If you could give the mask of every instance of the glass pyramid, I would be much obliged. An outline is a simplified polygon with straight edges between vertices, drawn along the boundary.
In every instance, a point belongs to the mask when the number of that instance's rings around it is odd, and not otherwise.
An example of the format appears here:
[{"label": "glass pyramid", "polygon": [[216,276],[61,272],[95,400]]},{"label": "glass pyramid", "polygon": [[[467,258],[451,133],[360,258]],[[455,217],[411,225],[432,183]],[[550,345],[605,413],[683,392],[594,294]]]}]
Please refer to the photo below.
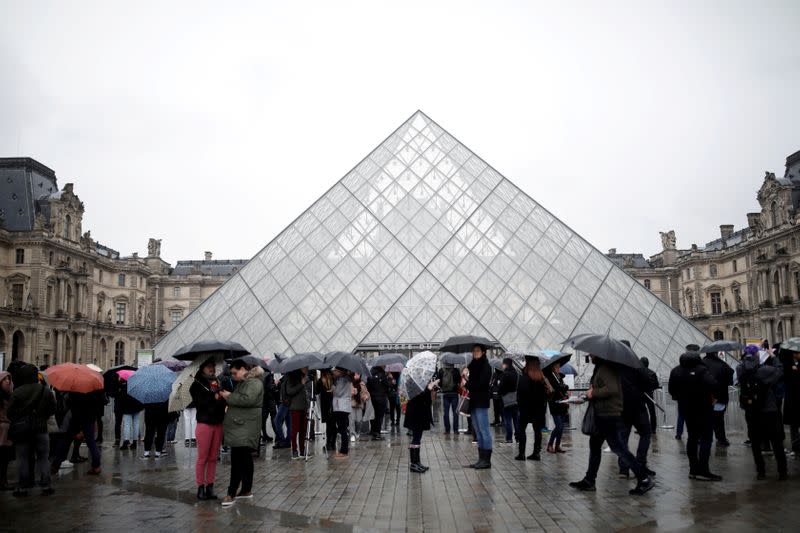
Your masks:
[{"label": "glass pyramid", "polygon": [[168,356],[182,345],[209,338],[237,341],[258,355],[356,349],[365,345],[438,343],[455,334],[475,334],[495,339],[508,349],[555,349],[570,335],[586,332],[603,333],[630,340],[637,354],[649,357],[654,371],[667,356],[669,368],[688,342],[702,344],[706,336],[419,110],[385,140],[155,346],[158,356]]}]

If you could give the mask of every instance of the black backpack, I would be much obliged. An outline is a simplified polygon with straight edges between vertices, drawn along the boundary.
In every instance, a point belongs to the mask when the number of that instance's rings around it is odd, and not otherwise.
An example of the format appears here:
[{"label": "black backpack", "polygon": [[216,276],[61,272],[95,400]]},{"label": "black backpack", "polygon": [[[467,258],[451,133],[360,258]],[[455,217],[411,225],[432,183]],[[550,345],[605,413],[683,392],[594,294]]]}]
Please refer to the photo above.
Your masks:
[{"label": "black backpack", "polygon": [[757,376],[758,365],[750,367],[746,367],[739,380],[740,389],[739,394],[739,400],[741,408],[748,410],[760,410],[764,403],[766,394],[766,388]]}]

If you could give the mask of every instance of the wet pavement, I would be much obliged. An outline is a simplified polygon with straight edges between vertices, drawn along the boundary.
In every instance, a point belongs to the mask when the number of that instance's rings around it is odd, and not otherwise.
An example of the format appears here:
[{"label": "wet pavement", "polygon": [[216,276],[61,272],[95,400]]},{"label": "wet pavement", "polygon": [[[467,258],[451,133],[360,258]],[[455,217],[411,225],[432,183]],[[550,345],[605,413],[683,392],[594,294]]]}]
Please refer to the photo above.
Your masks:
[{"label": "wet pavement", "polygon": [[[86,475],[87,464],[63,470],[54,484],[57,494],[44,498],[35,491],[26,499],[13,498],[10,492],[0,493],[0,531],[253,531],[426,531],[643,531],[711,531],[794,530],[800,521],[800,460],[789,458],[790,481],[778,482],[772,458],[768,457],[768,480],[757,482],[749,448],[742,445],[743,435],[731,433],[731,448],[715,450],[711,468],[726,478],[720,484],[688,480],[685,454],[670,430],[659,430],[652,449],[650,467],[657,471],[657,486],[644,497],[631,497],[627,492],[635,482],[617,479],[616,457],[605,452],[595,493],[580,493],[568,488],[567,483],[581,478],[587,465],[587,439],[574,430],[565,440],[572,450],[563,456],[544,453],[541,462],[515,462],[516,445],[499,444],[497,432],[491,470],[476,471],[462,467],[476,459],[476,449],[467,436],[443,435],[436,429],[423,437],[422,460],[432,468],[423,475],[408,473],[408,438],[403,431],[394,431],[384,442],[358,441],[346,460],[325,459],[318,440],[316,454],[306,462],[290,460],[288,450],[268,450],[256,460],[255,499],[223,509],[218,502],[196,502],[193,468],[197,450],[184,447],[181,440],[163,459],[141,459],[141,452],[122,451],[103,445],[103,474],[97,478]],[[229,477],[229,463],[226,456],[218,470],[217,491],[223,494]]]}]

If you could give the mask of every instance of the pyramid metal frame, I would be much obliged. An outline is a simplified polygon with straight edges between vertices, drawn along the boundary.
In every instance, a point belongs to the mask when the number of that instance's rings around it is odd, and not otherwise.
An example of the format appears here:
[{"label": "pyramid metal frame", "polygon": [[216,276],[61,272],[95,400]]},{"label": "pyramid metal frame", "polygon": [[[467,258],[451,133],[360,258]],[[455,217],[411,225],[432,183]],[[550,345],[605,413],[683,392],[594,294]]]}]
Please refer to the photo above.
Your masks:
[{"label": "pyramid metal frame", "polygon": [[155,345],[157,355],[166,357],[182,345],[207,338],[236,340],[256,353],[349,350],[366,343],[438,343],[450,335],[472,333],[494,338],[508,349],[542,349],[555,347],[572,334],[601,331],[630,340],[638,354],[649,356],[656,371],[667,356],[676,357],[687,343],[703,343],[707,337],[524,192],[423,113],[417,111],[273,239],[242,268]]}]

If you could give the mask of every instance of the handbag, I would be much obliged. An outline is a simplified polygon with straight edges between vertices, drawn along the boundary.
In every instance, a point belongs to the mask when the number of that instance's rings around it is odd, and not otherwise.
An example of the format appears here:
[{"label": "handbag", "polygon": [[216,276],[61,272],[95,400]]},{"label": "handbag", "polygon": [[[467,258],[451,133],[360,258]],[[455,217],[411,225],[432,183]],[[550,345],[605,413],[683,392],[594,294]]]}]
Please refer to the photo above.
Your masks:
[{"label": "handbag", "polygon": [[[517,391],[515,387],[515,390],[507,393],[503,394],[501,398],[503,403],[503,407],[514,407],[518,405],[517,395]],[[519,375],[517,372],[517,389],[519,384]]]},{"label": "handbag", "polygon": [[458,408],[458,412],[462,415],[469,417],[470,415],[470,398],[467,396],[460,396]]},{"label": "handbag", "polygon": [[595,416],[595,411],[594,404],[590,402],[586,410],[582,423],[581,430],[584,435],[591,436],[597,433],[597,428]]}]

